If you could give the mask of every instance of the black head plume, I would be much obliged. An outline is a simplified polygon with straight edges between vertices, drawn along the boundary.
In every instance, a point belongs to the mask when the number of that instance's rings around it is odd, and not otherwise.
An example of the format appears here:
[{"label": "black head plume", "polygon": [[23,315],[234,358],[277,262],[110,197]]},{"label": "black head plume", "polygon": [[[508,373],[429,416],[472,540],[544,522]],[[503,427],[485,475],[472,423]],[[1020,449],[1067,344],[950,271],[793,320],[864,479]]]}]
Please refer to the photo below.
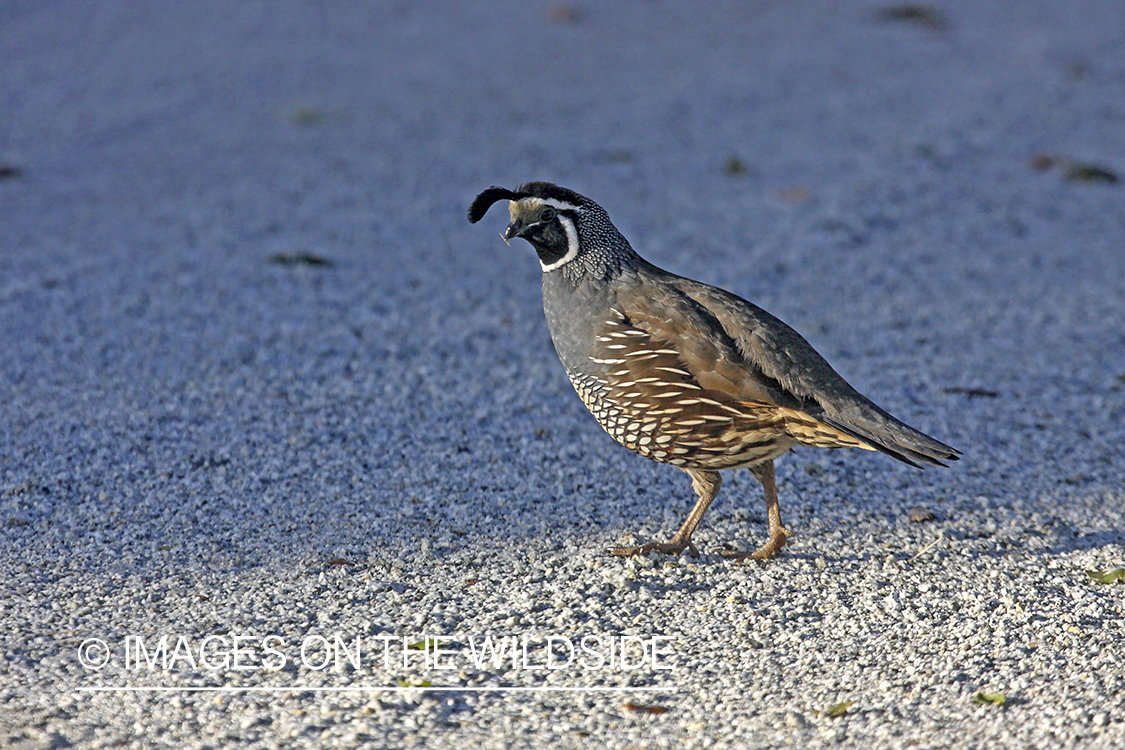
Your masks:
[{"label": "black head plume", "polygon": [[495,202],[503,199],[516,200],[526,196],[498,186],[492,186],[480,193],[474,200],[468,210],[467,217],[470,223],[478,222]]}]

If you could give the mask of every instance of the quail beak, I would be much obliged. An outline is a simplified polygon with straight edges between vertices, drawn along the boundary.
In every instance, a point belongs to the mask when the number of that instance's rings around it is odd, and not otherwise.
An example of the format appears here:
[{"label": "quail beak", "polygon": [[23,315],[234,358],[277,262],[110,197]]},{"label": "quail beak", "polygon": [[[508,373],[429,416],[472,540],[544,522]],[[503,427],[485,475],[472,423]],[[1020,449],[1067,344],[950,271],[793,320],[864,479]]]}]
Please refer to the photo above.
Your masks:
[{"label": "quail beak", "polygon": [[509,224],[502,236],[507,243],[509,240],[519,237],[526,228],[526,226],[522,219],[518,219]]}]

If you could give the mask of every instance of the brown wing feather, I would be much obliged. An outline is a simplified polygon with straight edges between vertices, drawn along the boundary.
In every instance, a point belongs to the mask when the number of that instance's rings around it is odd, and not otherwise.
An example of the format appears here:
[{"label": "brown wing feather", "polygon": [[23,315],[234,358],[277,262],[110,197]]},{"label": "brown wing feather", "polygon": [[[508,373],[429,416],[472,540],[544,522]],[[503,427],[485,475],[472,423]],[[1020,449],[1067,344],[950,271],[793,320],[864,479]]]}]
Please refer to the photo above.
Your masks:
[{"label": "brown wing feather", "polygon": [[[831,447],[868,447],[865,443],[824,424],[797,409],[780,406],[769,391],[747,377],[747,363],[720,327],[707,324],[705,311],[687,297],[657,286],[618,300],[619,310],[599,334],[599,342],[614,353],[609,386],[604,387],[607,402],[633,416],[627,422],[654,423],[651,434],[665,438],[660,447],[670,450],[670,456],[649,456],[673,463],[704,468],[723,468],[746,465],[782,454],[797,443]],[[644,440],[643,434],[619,436],[607,427],[615,437],[632,449],[646,455],[646,445],[636,446],[634,438]]]},{"label": "brown wing feather", "polygon": [[[942,465],[940,459],[957,459],[958,451],[899,421],[854,389],[793,329],[765,311],[724,290],[670,274],[647,263],[637,273],[637,280],[646,294],[630,295],[633,300],[645,297],[634,305],[651,314],[650,323],[656,325],[662,314],[669,314],[664,327],[670,331],[706,331],[710,341],[722,342],[716,363],[703,362],[706,379],[711,372],[733,381],[739,397],[772,403],[816,425],[813,444],[824,445],[819,436],[840,435],[840,444],[879,450],[912,465],[927,464]],[[680,323],[689,323],[691,327],[681,328]]]}]

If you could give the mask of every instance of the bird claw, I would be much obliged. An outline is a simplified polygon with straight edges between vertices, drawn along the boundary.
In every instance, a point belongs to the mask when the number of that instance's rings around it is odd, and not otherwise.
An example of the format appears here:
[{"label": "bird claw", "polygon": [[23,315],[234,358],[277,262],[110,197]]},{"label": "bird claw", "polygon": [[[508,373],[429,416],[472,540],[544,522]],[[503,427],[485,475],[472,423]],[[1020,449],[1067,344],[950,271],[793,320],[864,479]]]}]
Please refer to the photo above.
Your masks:
[{"label": "bird claw", "polygon": [[630,557],[652,552],[668,555],[679,555],[686,550],[691,556],[698,557],[700,553],[692,542],[673,542],[664,543],[658,542],[650,542],[642,545],[629,547],[613,547],[606,550],[609,554],[622,557]]},{"label": "bird claw", "polygon": [[719,550],[719,555],[725,559],[737,562],[741,562],[749,559],[758,560],[765,560],[773,556],[785,546],[788,536],[792,535],[787,529],[781,528],[779,533],[773,536],[764,544],[756,550],[749,552],[730,550]]}]

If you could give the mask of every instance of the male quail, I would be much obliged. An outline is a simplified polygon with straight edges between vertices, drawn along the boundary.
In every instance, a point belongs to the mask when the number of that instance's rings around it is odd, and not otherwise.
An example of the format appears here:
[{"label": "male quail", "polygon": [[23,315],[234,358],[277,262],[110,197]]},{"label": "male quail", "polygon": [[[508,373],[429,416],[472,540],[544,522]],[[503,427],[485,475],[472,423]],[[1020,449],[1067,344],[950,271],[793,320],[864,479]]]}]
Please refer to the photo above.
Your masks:
[{"label": "male quail", "polygon": [[544,307],[553,344],[574,387],[597,421],[614,439],[639,455],[683,469],[691,478],[698,500],[671,541],[608,550],[623,557],[649,551],[673,554],[695,550],[690,538],[721,485],[720,469],[748,468],[764,487],[770,538],[755,552],[726,554],[733,558],[767,559],[782,548],[789,533],[782,524],[772,461],[796,445],[877,450],[915,467],[958,459],[958,451],[902,423],[855,390],[792,328],[758,307],[726,291],[668,273],[639,257],[602,207],[577,192],[546,182],[529,182],[513,190],[493,186],[478,195],[468,210],[468,221],[477,223],[497,200],[509,199],[510,222],[502,238],[524,238],[535,248],[541,264]]}]

